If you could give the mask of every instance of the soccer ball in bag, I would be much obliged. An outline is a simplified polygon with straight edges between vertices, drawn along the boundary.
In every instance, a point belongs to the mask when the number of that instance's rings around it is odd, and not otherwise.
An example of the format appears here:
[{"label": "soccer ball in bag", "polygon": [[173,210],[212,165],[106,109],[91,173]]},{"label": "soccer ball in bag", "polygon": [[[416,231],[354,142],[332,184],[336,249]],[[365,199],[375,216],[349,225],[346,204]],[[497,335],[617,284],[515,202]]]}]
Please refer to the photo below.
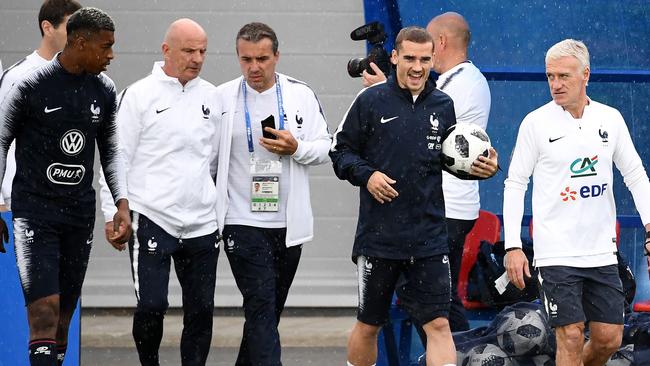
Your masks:
[{"label": "soccer ball in bag", "polygon": [[482,345],[476,346],[469,351],[465,360],[462,364],[464,366],[510,366],[514,365],[506,353],[497,346],[492,344],[484,344]]},{"label": "soccer ball in bag", "polygon": [[502,323],[498,326],[497,333],[497,340],[499,345],[508,355],[515,356],[531,355],[538,354],[546,344],[547,332],[546,322],[542,315],[538,311],[532,310],[523,310],[515,309],[505,315]]},{"label": "soccer ball in bag", "polygon": [[470,169],[473,162],[481,155],[487,157],[489,154],[489,149],[491,145],[489,137],[483,129],[477,125],[472,123],[459,123],[450,127],[448,131],[448,135],[442,143],[442,162],[449,170],[462,177],[470,175]]}]

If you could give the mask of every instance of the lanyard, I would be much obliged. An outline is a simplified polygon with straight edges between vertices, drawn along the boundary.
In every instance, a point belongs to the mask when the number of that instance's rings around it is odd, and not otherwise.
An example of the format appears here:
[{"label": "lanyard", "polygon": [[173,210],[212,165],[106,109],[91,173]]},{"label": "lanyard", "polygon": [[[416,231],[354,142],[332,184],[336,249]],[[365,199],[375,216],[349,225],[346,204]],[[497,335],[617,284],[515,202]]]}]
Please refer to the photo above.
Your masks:
[{"label": "lanyard", "polygon": [[[242,90],[244,102],[244,107],[246,127],[247,139],[249,152],[252,154],[254,151],[254,146],[252,133],[251,120],[249,112],[247,105],[247,99],[246,80],[242,78]],[[276,73],[275,78],[276,93],[278,106],[279,120],[279,130],[284,130],[284,113],[282,97],[282,93],[278,75]]]}]

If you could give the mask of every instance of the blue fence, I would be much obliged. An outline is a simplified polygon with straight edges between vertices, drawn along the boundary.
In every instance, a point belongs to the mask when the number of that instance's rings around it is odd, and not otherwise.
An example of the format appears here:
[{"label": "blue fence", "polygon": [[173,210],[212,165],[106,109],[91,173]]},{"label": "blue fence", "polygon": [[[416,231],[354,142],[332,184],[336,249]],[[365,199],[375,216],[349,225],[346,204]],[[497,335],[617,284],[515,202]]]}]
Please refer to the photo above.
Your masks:
[{"label": "blue fence", "polygon": [[[28,366],[29,362],[27,349],[29,337],[25,304],[19,279],[14,252],[11,213],[2,213],[2,217],[10,229],[10,242],[5,247],[8,253],[0,254],[0,281],[2,285],[2,291],[0,291],[0,309],[2,313],[0,331],[0,366]],[[71,322],[66,357],[66,365],[79,365],[80,325],[79,312],[78,306]]]}]

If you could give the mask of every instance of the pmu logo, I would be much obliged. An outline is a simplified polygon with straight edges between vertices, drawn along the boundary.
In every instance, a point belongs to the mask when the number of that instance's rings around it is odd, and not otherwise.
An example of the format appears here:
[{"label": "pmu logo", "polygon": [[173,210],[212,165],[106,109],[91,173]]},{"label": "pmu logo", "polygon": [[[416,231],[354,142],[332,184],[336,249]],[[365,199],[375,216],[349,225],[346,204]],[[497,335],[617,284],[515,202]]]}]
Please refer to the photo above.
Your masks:
[{"label": "pmu logo", "polygon": [[52,163],[47,169],[47,176],[50,181],[56,184],[67,185],[74,185],[79,184],[82,180],[85,174],[85,168],[81,165],[71,165],[56,163]]},{"label": "pmu logo", "polygon": [[598,197],[604,195],[607,188],[607,182],[599,185],[593,185],[589,186],[587,185],[580,187],[577,191],[568,186],[563,190],[560,193],[561,200],[564,202],[568,202],[575,201],[580,197],[585,199],[590,198]]},{"label": "pmu logo", "polygon": [[592,176],[598,175],[595,169],[595,166],[598,162],[598,155],[591,157],[579,158],[573,161],[570,166],[570,171],[574,174],[570,177],[572,178]]},{"label": "pmu logo", "polygon": [[78,130],[74,129],[66,132],[63,136],[60,141],[60,147],[63,152],[67,155],[72,156],[79,154],[83,149],[85,145],[85,139],[83,133]]}]

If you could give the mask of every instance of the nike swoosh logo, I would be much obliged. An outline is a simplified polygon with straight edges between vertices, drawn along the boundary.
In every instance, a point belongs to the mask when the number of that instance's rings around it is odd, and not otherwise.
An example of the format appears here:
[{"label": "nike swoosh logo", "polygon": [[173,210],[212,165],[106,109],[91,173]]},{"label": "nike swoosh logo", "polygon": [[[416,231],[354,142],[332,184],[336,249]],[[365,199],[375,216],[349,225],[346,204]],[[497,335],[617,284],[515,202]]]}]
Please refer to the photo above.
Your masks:
[{"label": "nike swoosh logo", "polygon": [[45,107],[44,112],[45,113],[47,114],[62,109],[62,107],[59,107],[50,109],[47,107]]},{"label": "nike swoosh logo", "polygon": [[159,114],[171,108],[172,107],[168,107],[160,110],[156,109],[156,113]]},{"label": "nike swoosh logo", "polygon": [[566,136],[563,136],[553,139],[549,137],[549,143],[552,143],[565,137]]},{"label": "nike swoosh logo", "polygon": [[386,119],[382,116],[380,120],[381,123],[384,124],[398,118],[400,116],[396,116],[391,118]]}]

